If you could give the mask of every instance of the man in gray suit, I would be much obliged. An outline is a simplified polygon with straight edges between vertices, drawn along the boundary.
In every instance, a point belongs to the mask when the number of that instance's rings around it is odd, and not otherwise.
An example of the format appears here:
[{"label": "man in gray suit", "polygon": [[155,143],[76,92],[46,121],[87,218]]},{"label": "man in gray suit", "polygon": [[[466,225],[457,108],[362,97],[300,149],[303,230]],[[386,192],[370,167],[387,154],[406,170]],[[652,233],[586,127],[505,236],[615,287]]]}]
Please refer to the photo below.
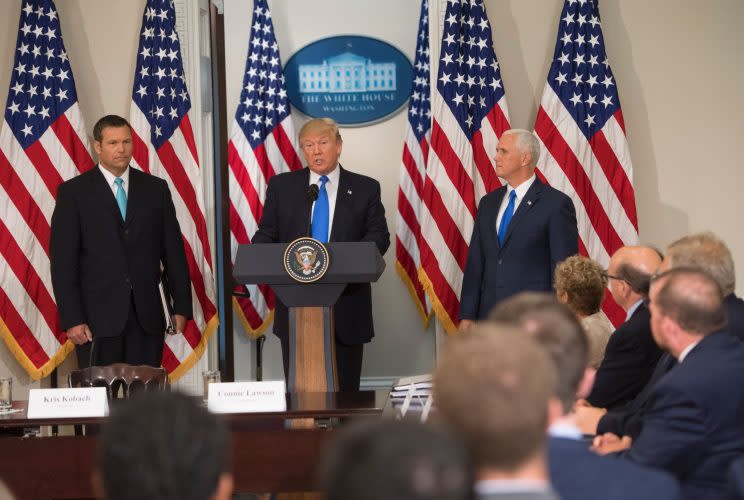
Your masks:
[{"label": "man in gray suit", "polygon": [[[546,433],[548,426],[549,400],[555,392],[556,371],[553,363],[545,350],[519,328],[500,323],[476,323],[468,333],[452,340],[440,359],[434,378],[434,395],[439,415],[465,444],[468,449],[475,468],[475,489],[477,498],[484,500],[554,500],[558,498],[550,485],[546,460]],[[549,412],[561,412],[560,405],[553,405]]]}]

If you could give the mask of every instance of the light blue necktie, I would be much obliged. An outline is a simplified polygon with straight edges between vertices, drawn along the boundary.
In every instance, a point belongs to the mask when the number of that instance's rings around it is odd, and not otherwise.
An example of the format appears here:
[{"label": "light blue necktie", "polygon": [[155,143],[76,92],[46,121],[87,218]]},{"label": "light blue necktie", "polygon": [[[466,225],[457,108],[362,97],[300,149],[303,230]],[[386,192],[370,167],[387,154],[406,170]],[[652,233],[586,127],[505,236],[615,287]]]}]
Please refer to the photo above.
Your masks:
[{"label": "light blue necktie", "polygon": [[505,210],[503,214],[502,219],[500,225],[498,229],[498,237],[500,245],[503,245],[507,230],[510,222],[513,216],[516,196],[516,191],[512,190],[509,196],[509,200]]},{"label": "light blue necktie", "polygon": [[117,204],[120,210],[123,220],[127,219],[126,218],[127,198],[126,193],[123,187],[123,178],[117,177],[114,182],[117,186],[116,198]]},{"label": "light blue necktie", "polygon": [[329,205],[328,194],[326,188],[328,177],[324,175],[320,177],[321,185],[313,211],[312,228],[312,237],[324,243],[328,242],[329,216]]}]

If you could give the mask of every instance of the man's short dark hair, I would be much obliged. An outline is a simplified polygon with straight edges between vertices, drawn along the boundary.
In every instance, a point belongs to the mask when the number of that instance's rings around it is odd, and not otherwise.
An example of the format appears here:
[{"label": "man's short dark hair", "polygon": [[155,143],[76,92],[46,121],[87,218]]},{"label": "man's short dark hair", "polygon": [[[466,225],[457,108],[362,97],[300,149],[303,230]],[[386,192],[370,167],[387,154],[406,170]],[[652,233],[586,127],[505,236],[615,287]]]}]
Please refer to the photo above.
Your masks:
[{"label": "man's short dark hair", "polygon": [[658,291],[653,299],[655,305],[663,315],[669,317],[685,331],[704,336],[724,328],[727,323],[727,311],[724,301],[722,291],[717,281],[707,273],[698,269],[681,267],[671,269],[655,277],[654,283],[659,285]]},{"label": "man's short dark hair", "polygon": [[117,115],[106,115],[97,121],[93,129],[93,136],[95,141],[101,142],[103,137],[103,130],[106,128],[113,128],[128,127],[131,132],[132,128],[126,119]]},{"label": "man's short dark hair", "polygon": [[647,298],[649,291],[650,284],[652,277],[652,275],[641,270],[629,263],[625,262],[618,265],[616,272],[616,276],[627,283],[634,292]]},{"label": "man's short dark hair", "polygon": [[585,331],[576,317],[566,305],[559,303],[551,294],[534,292],[522,292],[499,303],[490,313],[489,319],[515,324],[523,329],[536,340],[547,352],[555,364],[558,373],[557,386],[557,395],[561,400],[565,413],[569,413],[576,399],[576,394],[588,364],[589,344]]},{"label": "man's short dark hair", "polygon": [[102,430],[99,453],[99,465],[104,493],[107,500],[164,500],[202,500],[210,498],[216,492],[221,474],[229,472],[229,458],[230,450],[228,432],[224,424],[211,414],[193,398],[176,392],[143,391],[120,405],[114,407]]},{"label": "man's short dark hair", "polygon": [[324,456],[321,477],[322,488],[326,493],[326,500],[375,500],[379,499],[394,500],[456,500],[470,498],[472,475],[465,447],[441,428],[408,420],[400,421],[383,419],[354,423],[336,432]]}]

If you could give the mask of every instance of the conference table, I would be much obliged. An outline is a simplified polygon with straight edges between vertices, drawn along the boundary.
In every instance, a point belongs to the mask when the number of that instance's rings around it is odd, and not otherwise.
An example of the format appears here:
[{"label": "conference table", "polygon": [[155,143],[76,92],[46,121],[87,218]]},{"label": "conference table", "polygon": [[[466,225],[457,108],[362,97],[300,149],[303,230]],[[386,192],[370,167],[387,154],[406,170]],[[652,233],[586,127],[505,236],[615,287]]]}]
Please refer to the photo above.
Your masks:
[{"label": "conference table", "polygon": [[[282,412],[220,414],[231,430],[232,440],[232,463],[236,493],[317,491],[316,481],[319,458],[333,428],[351,419],[378,418],[391,410],[388,401],[389,390],[355,392],[286,394],[287,410]],[[92,498],[91,471],[95,468],[97,449],[97,437],[93,435],[19,437],[4,435],[15,430],[39,426],[100,425],[106,421],[102,418],[27,419],[27,401],[16,401],[13,406],[20,412],[0,415],[0,476],[20,500]],[[299,419],[314,419],[315,425],[311,428],[296,428],[290,423]]]}]

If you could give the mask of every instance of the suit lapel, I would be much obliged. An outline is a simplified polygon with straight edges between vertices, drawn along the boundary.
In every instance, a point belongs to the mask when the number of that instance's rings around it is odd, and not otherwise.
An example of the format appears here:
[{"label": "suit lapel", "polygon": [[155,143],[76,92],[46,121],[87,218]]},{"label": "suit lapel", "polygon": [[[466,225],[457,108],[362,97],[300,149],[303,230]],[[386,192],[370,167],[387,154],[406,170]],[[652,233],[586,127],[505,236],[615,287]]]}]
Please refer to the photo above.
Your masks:
[{"label": "suit lapel", "polygon": [[348,226],[347,217],[351,212],[352,206],[352,192],[351,185],[349,181],[349,177],[343,168],[339,165],[340,172],[339,179],[339,183],[336,195],[333,222],[329,241],[337,241],[344,228]]},{"label": "suit lapel", "polygon": [[487,221],[487,227],[493,228],[493,231],[489,232],[489,233],[493,239],[493,243],[496,248],[500,248],[500,243],[498,237],[498,229],[496,223],[498,216],[499,211],[507,190],[506,184],[496,190],[496,194],[495,205],[496,209],[491,212]]},{"label": "suit lapel", "polygon": [[126,214],[125,225],[129,225],[136,214],[138,207],[141,207],[142,187],[143,178],[142,177],[144,174],[137,170],[129,166],[129,184],[127,198]]},{"label": "suit lapel", "polygon": [[121,213],[115,199],[112,188],[108,183],[102,172],[100,170],[101,166],[95,166],[95,173],[91,176],[92,191],[93,195],[98,199],[98,204],[111,213],[115,220],[122,224]]},{"label": "suit lapel", "polygon": [[504,245],[505,247],[508,243],[510,236],[518,225],[524,220],[528,213],[539,200],[541,195],[543,185],[537,177],[528,190],[524,197],[521,201],[509,224],[504,240]]},{"label": "suit lapel", "polygon": [[291,238],[287,241],[291,241],[301,236],[311,236],[310,220],[310,216],[312,209],[312,203],[308,201],[308,192],[310,176],[310,170],[306,166],[301,172],[303,174],[298,176],[299,182],[296,186],[297,191],[294,194],[296,200],[301,200],[302,211],[291,207],[290,217],[291,219],[290,225],[298,230],[290,234]]}]

